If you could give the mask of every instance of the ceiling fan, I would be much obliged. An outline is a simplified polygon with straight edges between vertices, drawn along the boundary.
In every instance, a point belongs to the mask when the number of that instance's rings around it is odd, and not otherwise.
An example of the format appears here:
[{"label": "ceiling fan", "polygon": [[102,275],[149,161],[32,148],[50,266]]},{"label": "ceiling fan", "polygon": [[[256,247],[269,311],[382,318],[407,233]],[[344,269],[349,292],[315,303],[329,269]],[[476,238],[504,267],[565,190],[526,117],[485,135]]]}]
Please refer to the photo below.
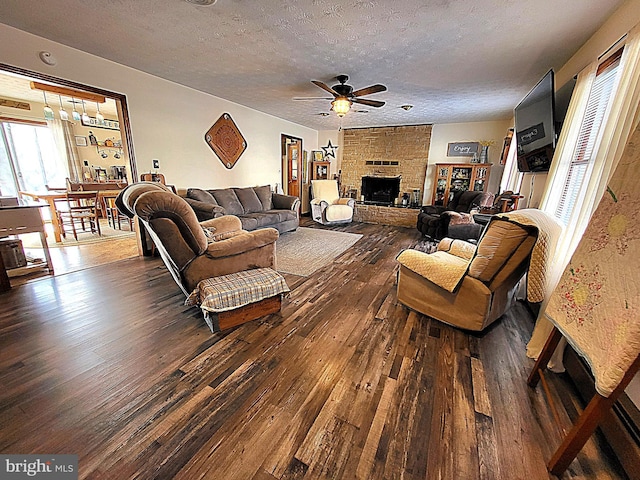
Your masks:
[{"label": "ceiling fan", "polygon": [[379,84],[374,85],[354,91],[352,86],[346,84],[349,78],[347,75],[339,75],[335,77],[340,83],[331,87],[320,81],[312,80],[312,83],[333,95],[333,98],[317,97],[294,98],[294,100],[307,100],[322,99],[331,100],[332,108],[340,118],[344,116],[349,110],[353,102],[373,107],[382,107],[386,102],[361,98],[362,96],[385,91],[387,90],[386,86]]}]

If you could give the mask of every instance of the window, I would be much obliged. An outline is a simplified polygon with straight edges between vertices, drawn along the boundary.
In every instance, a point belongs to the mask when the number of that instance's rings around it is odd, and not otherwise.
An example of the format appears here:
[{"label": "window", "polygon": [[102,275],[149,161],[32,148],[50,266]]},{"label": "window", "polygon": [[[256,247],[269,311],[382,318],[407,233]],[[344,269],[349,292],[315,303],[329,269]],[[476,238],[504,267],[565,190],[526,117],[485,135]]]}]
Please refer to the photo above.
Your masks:
[{"label": "window", "polygon": [[574,209],[580,208],[585,180],[588,179],[593,167],[593,158],[594,149],[601,137],[601,129],[608,111],[609,103],[617,84],[622,48],[599,65],[589,97],[577,140],[568,169],[558,204],[555,210],[555,215],[563,224],[568,225]]},{"label": "window", "polygon": [[3,195],[15,196],[19,190],[36,191],[45,191],[47,185],[64,187],[66,180],[66,166],[60,162],[51,132],[46,125],[34,124],[27,122],[13,122],[1,121],[0,126],[0,190]]}]

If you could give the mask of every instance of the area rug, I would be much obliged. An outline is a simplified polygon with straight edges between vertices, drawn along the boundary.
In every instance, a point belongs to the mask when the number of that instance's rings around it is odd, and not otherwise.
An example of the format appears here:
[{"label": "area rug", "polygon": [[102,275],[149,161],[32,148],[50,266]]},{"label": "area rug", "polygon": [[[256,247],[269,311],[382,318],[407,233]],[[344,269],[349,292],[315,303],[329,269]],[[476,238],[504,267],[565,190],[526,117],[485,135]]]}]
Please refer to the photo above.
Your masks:
[{"label": "area rug", "polygon": [[328,264],[358,241],[363,235],[313,228],[300,227],[295,231],[282,234],[276,243],[277,271],[302,276],[309,276],[319,269]]},{"label": "area rug", "polygon": [[[105,218],[100,220],[101,235],[94,234],[87,230],[86,232],[78,231],[78,240],[76,241],[71,231],[67,231],[67,236],[59,243],[55,242],[52,234],[49,234],[47,238],[49,248],[58,248],[72,246],[87,245],[105,242],[118,238],[134,237],[135,233],[129,230],[128,226],[123,226],[123,230],[111,228]],[[21,237],[24,248],[41,248],[40,239],[39,234],[25,234]]]}]

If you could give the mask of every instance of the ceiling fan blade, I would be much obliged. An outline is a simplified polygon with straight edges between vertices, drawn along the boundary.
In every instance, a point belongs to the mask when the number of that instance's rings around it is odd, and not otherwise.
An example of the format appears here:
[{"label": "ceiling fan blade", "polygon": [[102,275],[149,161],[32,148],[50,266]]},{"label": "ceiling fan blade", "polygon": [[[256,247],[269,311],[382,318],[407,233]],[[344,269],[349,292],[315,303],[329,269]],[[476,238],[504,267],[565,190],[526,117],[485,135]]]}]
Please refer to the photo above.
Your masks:
[{"label": "ceiling fan blade", "polygon": [[363,96],[366,95],[385,91],[388,90],[386,86],[380,84],[376,84],[371,86],[354,91],[352,94],[355,97]]},{"label": "ceiling fan blade", "polygon": [[353,97],[352,102],[366,105],[374,107],[381,107],[385,105],[385,102],[381,101],[372,100],[366,99],[354,98]]},{"label": "ceiling fan blade", "polygon": [[337,97],[340,95],[334,90],[328,86],[324,83],[319,81],[312,80],[311,82],[317,86],[330,93],[335,97]]},{"label": "ceiling fan blade", "polygon": [[295,101],[304,100],[334,100],[334,98],[326,97],[293,97],[294,102]]}]

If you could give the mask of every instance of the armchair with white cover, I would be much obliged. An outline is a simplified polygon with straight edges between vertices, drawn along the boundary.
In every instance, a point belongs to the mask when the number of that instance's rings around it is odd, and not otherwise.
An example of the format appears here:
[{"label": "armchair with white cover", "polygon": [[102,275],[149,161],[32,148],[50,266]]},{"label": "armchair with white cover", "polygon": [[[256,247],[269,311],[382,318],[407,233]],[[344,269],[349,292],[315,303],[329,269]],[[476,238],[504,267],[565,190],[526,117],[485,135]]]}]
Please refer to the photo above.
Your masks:
[{"label": "armchair with white cover", "polygon": [[313,220],[324,225],[328,225],[344,223],[349,223],[352,221],[355,204],[355,200],[351,198],[340,198],[336,180],[312,180],[312,190],[311,211]]}]

